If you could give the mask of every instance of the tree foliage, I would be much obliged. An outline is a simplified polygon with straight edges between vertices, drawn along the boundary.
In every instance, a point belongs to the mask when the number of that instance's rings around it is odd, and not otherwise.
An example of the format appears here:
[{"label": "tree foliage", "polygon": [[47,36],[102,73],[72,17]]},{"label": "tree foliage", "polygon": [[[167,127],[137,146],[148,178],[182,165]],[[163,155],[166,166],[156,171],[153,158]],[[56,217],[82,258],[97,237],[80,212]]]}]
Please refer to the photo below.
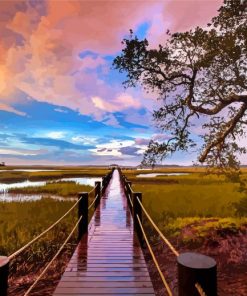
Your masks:
[{"label": "tree foliage", "polygon": [[218,166],[225,168],[230,166],[234,167],[238,166],[237,154],[246,152],[245,147],[238,147],[237,138],[245,136],[247,121],[247,1],[236,0],[230,1],[225,0],[217,15],[206,28],[197,27],[190,31],[172,34],[167,31],[168,37],[166,43],[155,49],[150,48],[147,39],[139,40],[131,31],[130,37],[122,41],[124,47],[121,54],[115,58],[113,64],[116,69],[127,74],[127,80],[123,83],[127,87],[134,87],[139,83],[149,92],[154,92],[162,103],[160,108],[153,113],[155,124],[163,131],[170,134],[170,138],[164,142],[151,141],[145,154],[143,163],[151,165],[178,150],[188,150],[195,146],[193,139],[193,130],[195,123],[201,123],[202,137],[204,142],[198,158],[201,163],[207,162],[210,166]]}]

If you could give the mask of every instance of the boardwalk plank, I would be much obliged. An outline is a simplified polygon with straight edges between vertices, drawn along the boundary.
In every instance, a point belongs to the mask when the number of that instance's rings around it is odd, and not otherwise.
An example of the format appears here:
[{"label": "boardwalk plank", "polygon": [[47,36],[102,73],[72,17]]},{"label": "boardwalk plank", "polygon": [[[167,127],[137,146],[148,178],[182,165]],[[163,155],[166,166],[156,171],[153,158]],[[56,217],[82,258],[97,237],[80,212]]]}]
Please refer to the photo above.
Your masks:
[{"label": "boardwalk plank", "polygon": [[91,295],[95,296],[106,295],[114,296],[133,295],[154,296],[155,294],[143,254],[137,238],[134,233],[131,213],[127,205],[127,201],[122,190],[120,185],[119,174],[115,170],[113,177],[99,206],[96,210],[90,223],[88,235],[83,237],[76,249],[55,291],[53,296],[72,296]]}]

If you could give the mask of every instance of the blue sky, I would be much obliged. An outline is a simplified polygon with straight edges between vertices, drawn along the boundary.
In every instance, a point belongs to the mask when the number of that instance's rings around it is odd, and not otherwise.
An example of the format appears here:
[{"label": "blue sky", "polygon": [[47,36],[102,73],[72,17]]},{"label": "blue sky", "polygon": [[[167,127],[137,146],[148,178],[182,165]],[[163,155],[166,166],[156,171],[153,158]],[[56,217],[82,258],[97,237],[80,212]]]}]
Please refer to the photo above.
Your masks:
[{"label": "blue sky", "polygon": [[[8,164],[42,164],[71,165],[94,164],[98,165],[114,163],[129,165],[138,165],[150,139],[163,140],[167,135],[156,129],[152,121],[152,112],[158,105],[156,93],[147,94],[140,88],[125,90],[122,85],[126,76],[112,69],[112,62],[115,56],[121,52],[121,41],[128,33],[131,27],[140,38],[148,38],[154,47],[165,40],[165,33],[168,27],[174,30],[182,30],[206,23],[216,12],[221,1],[210,2],[204,1],[199,5],[196,0],[184,7],[180,7],[175,2],[168,0],[163,2],[157,1],[147,2],[133,1],[127,5],[123,2],[110,2],[77,1],[67,1],[59,2],[47,0],[43,1],[2,1],[0,11],[3,21],[0,25],[0,33],[3,38],[0,47],[0,159]],[[196,152],[190,153],[178,153],[163,163],[191,164],[196,158]],[[190,18],[191,5],[198,8],[196,18]],[[199,141],[200,129],[195,133],[194,138]],[[189,13],[185,19],[184,15],[185,9]]]}]

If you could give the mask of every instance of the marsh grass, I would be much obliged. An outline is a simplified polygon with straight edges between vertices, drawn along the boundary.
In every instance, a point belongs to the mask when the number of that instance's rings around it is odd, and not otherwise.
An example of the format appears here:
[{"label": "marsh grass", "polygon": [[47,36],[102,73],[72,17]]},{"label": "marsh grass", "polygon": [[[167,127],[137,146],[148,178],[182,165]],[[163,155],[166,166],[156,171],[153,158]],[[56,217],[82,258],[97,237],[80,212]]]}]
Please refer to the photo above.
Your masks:
[{"label": "marsh grass", "polygon": [[63,170],[45,171],[37,172],[15,171],[9,171],[5,172],[4,170],[2,173],[0,169],[0,183],[11,183],[15,182],[28,180],[33,181],[46,180],[57,179],[73,177],[101,177],[106,175],[109,171],[108,169],[104,168],[101,169],[99,168],[96,169],[90,168],[86,169],[69,169]]},{"label": "marsh grass", "polygon": [[[0,202],[0,209],[1,214],[0,219],[0,255],[9,255],[17,250],[28,242],[58,219],[73,205],[74,201],[59,201],[47,198],[36,201],[22,202]],[[56,229],[55,234],[52,230],[44,237],[44,241],[53,241],[53,239],[62,239],[65,230],[70,229],[76,221],[77,217],[77,212],[75,210],[65,218]],[[43,239],[42,239],[33,246],[38,252],[43,243]]]},{"label": "marsh grass", "polygon": [[[58,219],[72,206],[75,201],[59,201],[47,198],[38,201],[24,202],[13,202],[9,203],[5,202],[0,203],[0,255],[10,255],[30,241]],[[23,252],[12,259],[10,264],[9,287],[9,295],[22,296],[24,292],[55,254],[72,229],[77,220],[77,210],[76,208],[53,229]],[[53,265],[42,281],[38,284],[37,289],[41,295],[50,295],[54,286],[54,282],[59,279],[61,273],[65,266],[66,261],[72,253],[75,247],[77,235],[77,230],[60,257]],[[45,294],[43,290],[49,290],[49,293]],[[49,281],[45,286],[44,282]]]},{"label": "marsh grass", "polygon": [[[18,202],[13,202],[9,203],[5,202],[0,203],[0,254],[9,256],[35,237],[60,218],[76,201],[59,201],[49,198],[45,198],[38,201]],[[9,282],[9,295],[21,296],[34,280],[41,271],[53,257],[67,237],[73,228],[78,218],[77,206],[72,212],[61,221],[54,229],[50,231],[43,237],[29,247],[23,252],[11,260]],[[51,295],[54,288],[64,270],[69,259],[74,251],[77,244],[77,229],[69,242],[44,277],[38,284],[35,290],[38,295]],[[93,195],[89,195],[89,203],[92,203]],[[89,218],[92,217],[93,211],[92,209]]]},{"label": "marsh grass", "polygon": [[65,197],[70,197],[72,196],[77,197],[77,193],[80,192],[87,192],[91,191],[94,187],[87,185],[82,185],[77,183],[73,181],[51,181],[44,184],[46,185],[40,186],[30,186],[23,188],[15,188],[9,189],[8,193],[21,194],[43,194],[47,195],[47,194]]},{"label": "marsh grass", "polygon": [[[160,176],[148,178],[139,178],[135,176],[141,171],[128,171],[124,172],[128,179],[132,181],[134,191],[143,192],[143,203],[146,208],[160,228],[169,236],[178,236],[185,227],[190,224],[194,227],[194,224],[203,221],[202,225],[195,226],[195,230],[198,231],[198,237],[207,235],[213,227],[216,229],[241,229],[241,225],[246,225],[247,220],[247,199],[246,192],[240,189],[240,184],[236,182],[232,182],[223,175],[208,175],[202,172],[196,172],[192,170],[190,175],[176,176]],[[242,182],[246,184],[247,178],[246,170],[243,170],[240,177]],[[162,169],[153,172],[170,172],[170,170]],[[215,217],[214,223],[210,220]],[[144,171],[144,173],[150,173],[150,171]]]},{"label": "marsh grass", "polygon": [[[47,196],[52,195],[67,197],[77,197],[78,192],[88,192],[92,190],[92,186],[82,185],[78,184],[72,181],[50,181],[44,186],[20,188],[13,189],[10,193],[27,194],[40,194],[46,197],[36,201],[14,202],[0,202],[0,255],[4,255],[9,256],[43,231],[60,218],[75,202],[70,199],[63,201],[57,201]],[[52,230],[11,261],[10,267],[9,286],[9,295],[19,296],[24,294],[24,292],[55,254],[65,240],[77,221],[78,217],[78,212],[77,207]],[[66,246],[62,253],[49,270],[42,281],[38,285],[36,289],[37,295],[51,295],[54,288],[77,244],[77,232],[76,230],[70,241]],[[92,177],[105,175],[108,169],[90,170],[76,171],[74,170],[50,172],[2,172],[5,178],[10,178],[11,183],[17,181],[19,178],[37,180],[46,179],[55,179],[64,177],[83,176],[88,176]],[[94,193],[89,194],[89,205],[94,197]],[[89,220],[93,214],[93,207],[89,214]]]}]

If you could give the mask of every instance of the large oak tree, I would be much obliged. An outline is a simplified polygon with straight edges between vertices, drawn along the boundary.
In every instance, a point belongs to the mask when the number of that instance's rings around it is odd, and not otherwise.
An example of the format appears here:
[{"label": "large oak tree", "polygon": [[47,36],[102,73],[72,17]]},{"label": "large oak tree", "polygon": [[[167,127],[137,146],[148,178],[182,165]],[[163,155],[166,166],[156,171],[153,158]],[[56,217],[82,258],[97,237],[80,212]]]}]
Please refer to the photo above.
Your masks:
[{"label": "large oak tree", "polygon": [[128,87],[134,87],[140,83],[148,91],[153,91],[162,102],[161,107],[153,113],[156,124],[165,132],[170,134],[170,138],[165,142],[150,141],[149,146],[144,156],[144,164],[152,164],[178,150],[188,150],[195,145],[193,138],[193,125],[200,122],[204,143],[199,154],[199,161],[214,166],[226,167],[238,165],[237,157],[238,153],[246,153],[245,147],[238,147],[238,138],[244,136],[247,124],[247,1],[235,0],[229,1],[225,0],[217,15],[206,28],[198,27],[190,31],[172,34],[167,32],[168,38],[165,44],[155,49],[150,48],[147,39],[140,40],[131,32],[130,37],[123,40],[124,47],[121,54],[115,58],[113,64],[116,69],[127,74],[127,80],[123,83]]}]

